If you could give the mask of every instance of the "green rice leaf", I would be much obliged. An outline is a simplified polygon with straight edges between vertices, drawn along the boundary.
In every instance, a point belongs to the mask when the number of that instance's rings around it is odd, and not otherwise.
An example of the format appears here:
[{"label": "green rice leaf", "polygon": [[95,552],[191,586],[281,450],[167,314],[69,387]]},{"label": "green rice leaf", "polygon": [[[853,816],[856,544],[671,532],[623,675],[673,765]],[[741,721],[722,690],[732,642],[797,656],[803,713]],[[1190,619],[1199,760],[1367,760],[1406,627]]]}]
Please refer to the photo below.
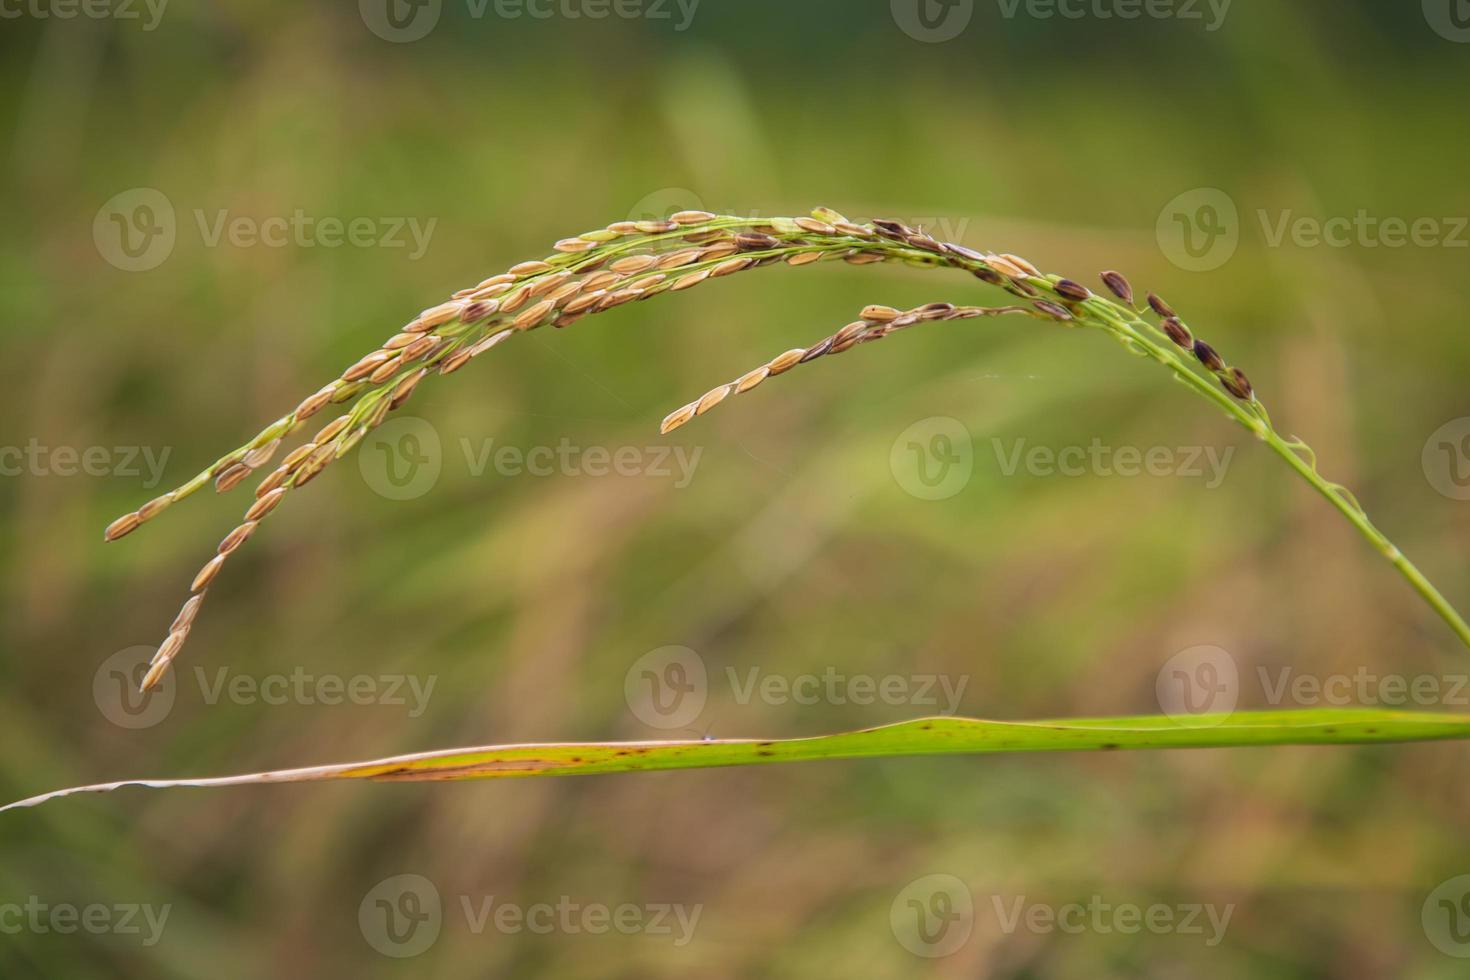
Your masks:
[{"label": "green rice leaf", "polygon": [[352,779],[383,781],[429,781],[687,769],[817,760],[924,755],[1301,745],[1334,745],[1470,739],[1470,715],[1345,708],[1254,712],[1180,717],[1152,716],[1011,722],[954,717],[924,718],[880,727],[813,737],[768,740],[742,739],[524,744],[451,749],[368,761],[211,778],[129,780],[59,790],[0,807],[1,812],[79,793],[108,792],[126,786],[203,788]]}]

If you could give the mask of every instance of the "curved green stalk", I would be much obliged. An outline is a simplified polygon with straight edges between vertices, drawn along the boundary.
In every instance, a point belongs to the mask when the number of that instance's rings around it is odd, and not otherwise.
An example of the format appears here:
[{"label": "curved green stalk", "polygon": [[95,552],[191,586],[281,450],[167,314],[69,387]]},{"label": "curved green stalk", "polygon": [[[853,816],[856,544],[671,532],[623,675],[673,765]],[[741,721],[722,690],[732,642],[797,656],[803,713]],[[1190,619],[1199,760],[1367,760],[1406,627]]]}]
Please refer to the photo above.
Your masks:
[{"label": "curved green stalk", "polygon": [[[1210,384],[1186,363],[1175,350],[1162,347],[1138,332],[1137,327],[1153,328],[1135,318],[1128,322],[1119,318],[1116,322],[1130,332],[1129,339],[1146,350],[1149,356],[1169,366],[1177,377],[1193,390],[1214,402],[1265,443],[1337,510],[1385,557],[1448,625],[1465,646],[1470,647],[1470,624],[1416,566],[1371,520],[1353,495],[1343,487],[1324,478],[1317,469],[1315,453],[1302,440],[1284,438],[1273,426],[1259,401],[1242,403]],[[1116,304],[1098,298],[1102,304],[1116,308]]]},{"label": "curved green stalk", "polygon": [[515,334],[549,324],[560,328],[626,303],[695,287],[709,280],[780,262],[795,266],[836,258],[857,265],[892,261],[964,271],[1027,302],[1023,306],[961,307],[935,303],[906,313],[874,305],[861,318],[814,347],[791,351],[673,413],[664,423],[665,432],[796,365],[924,321],[1016,312],[1107,332],[1134,353],[1162,363],[1181,382],[1254,433],[1355,526],[1470,648],[1470,626],[1423,574],[1371,521],[1350,492],[1320,475],[1313,452],[1302,441],[1279,434],[1245,375],[1192,333],[1167,305],[1150,293],[1149,306],[1160,320],[1152,324],[1133,306],[1132,288],[1118,272],[1104,273],[1103,281],[1120,303],[1059,276],[1043,275],[1019,256],[981,252],[937,240],[900,222],[877,220],[859,225],[828,209],[818,208],[807,218],[750,218],[685,211],[664,221],[618,223],[556,243],[557,251],[543,260],[521,263],[419,314],[392,337],[246,443],[180,487],[112,523],[106,539],[120,538],[211,481],[223,493],[249,478],[313,415],[334,403],[348,409],[287,456],[258,486],[254,503],[192,582],[191,595],[168,632],[142,685],[146,689],[159,681],[181,649],[209,586],[222,565],[290,491],[297,490],[351,450],[407,398],[430,373],[449,374]]}]

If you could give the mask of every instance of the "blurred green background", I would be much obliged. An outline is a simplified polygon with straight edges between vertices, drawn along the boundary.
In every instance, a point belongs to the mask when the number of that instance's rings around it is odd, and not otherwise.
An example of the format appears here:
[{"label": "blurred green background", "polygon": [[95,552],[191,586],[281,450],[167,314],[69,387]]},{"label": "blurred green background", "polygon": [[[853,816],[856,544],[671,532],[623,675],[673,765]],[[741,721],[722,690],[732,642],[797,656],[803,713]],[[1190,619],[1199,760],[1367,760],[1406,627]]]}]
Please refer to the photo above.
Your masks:
[{"label": "blurred green background", "polygon": [[[191,576],[245,504],[200,493],[125,541],[103,547],[100,529],[243,441],[430,304],[586,228],[684,206],[771,216],[828,204],[856,218],[893,217],[1090,282],[1107,267],[1159,291],[1251,377],[1283,430],[1300,434],[1448,595],[1469,604],[1467,245],[1470,46],[1450,3],[1167,4],[1129,20],[1127,0],[1073,4],[849,0],[503,5],[250,2],[72,7],[62,0],[1,3],[0,441],[1,505],[0,797],[125,776],[211,775],[501,741],[811,734],[945,711],[1004,719],[1155,711],[1179,663],[1243,708],[1331,703],[1280,680],[1354,678],[1350,699],[1394,704],[1385,676],[1424,682],[1407,706],[1467,710],[1466,650],[1343,520],[1227,419],[1103,337],[1019,319],[939,325],[801,369],[661,440],[663,414],[785,349],[824,337],[865,305],[994,299],[980,283],[953,274],[883,266],[770,269],[517,340],[413,397],[419,442],[367,445],[281,509],[216,582],[164,701],[128,702],[117,681],[164,633]],[[0,975],[9,976],[1463,977],[1470,749],[1444,745],[863,762],[558,780],[118,793],[0,817]],[[494,904],[699,909],[693,935],[497,928],[466,913]],[[1228,929],[1129,929],[1111,912],[1070,930],[1009,921],[1017,906],[1230,907]],[[673,645],[706,670],[691,716],[664,723],[636,695],[648,655]],[[1168,473],[1128,477],[1092,464],[1076,476],[1007,462],[1018,449],[1167,450]],[[402,874],[440,897],[436,936],[403,945],[371,923]],[[479,454],[563,446],[577,463],[538,476]],[[411,448],[438,471],[404,494],[382,487],[394,450]],[[248,232],[300,213],[314,228],[269,243],[213,234],[222,216]],[[810,704],[745,689],[752,676],[796,685],[835,676]],[[1418,242],[1391,242],[1359,216],[1422,224]],[[864,705],[852,685],[892,677],[905,694]],[[367,222],[357,245],[321,237],[324,220]],[[66,931],[50,911],[92,907],[99,928]],[[597,452],[637,458],[631,474],[591,475]],[[1189,471],[1204,452],[1229,461],[1223,482]],[[361,676],[366,704],[318,696]],[[914,940],[912,898],[935,918]]]}]

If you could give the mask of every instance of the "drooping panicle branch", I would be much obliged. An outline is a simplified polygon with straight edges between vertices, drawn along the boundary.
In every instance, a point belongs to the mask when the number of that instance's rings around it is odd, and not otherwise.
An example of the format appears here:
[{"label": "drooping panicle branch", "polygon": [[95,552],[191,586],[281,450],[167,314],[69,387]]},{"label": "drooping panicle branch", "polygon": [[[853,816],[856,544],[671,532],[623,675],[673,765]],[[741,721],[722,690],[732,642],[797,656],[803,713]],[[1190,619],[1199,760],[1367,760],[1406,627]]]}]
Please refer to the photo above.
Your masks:
[{"label": "drooping panicle branch", "polygon": [[1352,521],[1470,646],[1470,627],[1426,579],[1369,521],[1348,491],[1322,478],[1305,444],[1277,433],[1245,374],[1196,337],[1168,304],[1150,292],[1147,305],[1158,323],[1149,322],[1135,305],[1132,285],[1116,270],[1100,274],[1111,300],[1070,279],[1045,274],[1015,254],[984,252],[936,239],[899,221],[880,219],[858,224],[825,207],[803,217],[762,219],[684,211],[658,221],[622,221],[557,242],[551,255],[512,266],[423,311],[382,343],[250,440],[182,485],[111,523],[104,534],[109,541],[121,538],[212,481],[218,493],[227,493],[264,469],[289,439],[329,405],[343,405],[343,412],[285,455],[260,481],[240,524],[225,537],[191,583],[190,594],[150,665],[142,686],[149,689],[164,676],[189,635],[208,589],[226,562],[291,492],[301,488],[350,451],[433,374],[448,375],[517,334],[543,326],[566,328],[587,316],[765,266],[780,264],[797,267],[838,259],[854,266],[890,262],[961,270],[1021,300],[1023,304],[968,306],[937,303],[902,312],[885,306],[868,306],[858,319],[813,346],[788,351],[667,416],[662,427],[666,433],[777,374],[916,324],[1013,313],[1102,330],[1134,352],[1156,361],[1263,440]]}]

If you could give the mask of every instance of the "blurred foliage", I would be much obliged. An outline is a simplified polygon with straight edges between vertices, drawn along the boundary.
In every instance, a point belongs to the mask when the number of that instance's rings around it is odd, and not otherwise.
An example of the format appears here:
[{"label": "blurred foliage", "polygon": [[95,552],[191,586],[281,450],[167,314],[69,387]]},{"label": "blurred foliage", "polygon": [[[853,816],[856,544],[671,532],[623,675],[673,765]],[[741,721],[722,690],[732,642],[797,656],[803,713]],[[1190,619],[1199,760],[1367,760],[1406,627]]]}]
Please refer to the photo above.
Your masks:
[{"label": "blurred foliage", "polygon": [[[1252,377],[1284,430],[1299,432],[1450,597],[1470,597],[1464,550],[1470,507],[1435,491],[1420,462],[1428,434],[1467,411],[1465,248],[1271,247],[1258,216],[1470,215],[1463,102],[1470,50],[1430,31],[1417,3],[1238,4],[1216,32],[1186,21],[1008,18],[979,3],[968,31],[943,45],[912,40],[880,0],[702,4],[687,31],[668,21],[471,17],[455,2],[422,41],[390,44],[368,31],[354,6],[257,1],[169,5],[153,31],[126,20],[24,16],[0,21],[0,206],[0,445],[167,450],[166,487],[183,480],[339,371],[419,309],[570,234],[636,213],[644,200],[780,215],[824,203],[853,215],[925,220],[974,247],[1012,251],[1089,283],[1105,267],[1161,292]],[[161,724],[128,731],[98,709],[93,678],[114,651],[158,642],[190,576],[240,511],[239,500],[192,499],[123,543],[102,547],[101,527],[155,494],[143,475],[62,476],[57,466],[0,479],[2,796],[121,776],[206,775],[506,740],[659,737],[624,702],[629,665],[665,644],[697,650],[713,679],[696,731],[785,737],[893,721],[927,711],[903,705],[738,703],[725,672],[965,677],[962,713],[1003,718],[1153,712],[1160,665],[1193,644],[1223,646],[1241,666],[1241,706],[1268,707],[1258,671],[1463,676],[1465,651],[1352,530],[1233,427],[1104,338],[1026,322],[972,321],[896,338],[771,384],[677,433],[673,444],[701,453],[695,478],[474,475],[460,446],[656,447],[663,413],[785,348],[823,336],[866,304],[970,299],[980,284],[918,269],[824,267],[764,271],[524,338],[414,397],[444,445],[444,471],[430,494],[385,500],[347,459],[290,502],[218,582],[181,663],[175,705]],[[15,976],[331,975],[1216,977],[1457,976],[1461,968],[1426,939],[1420,906],[1437,883],[1469,870],[1463,746],[889,761],[561,781],[411,786],[324,786],[113,796],[5,816],[0,902],[170,904],[163,941],[25,930],[0,935],[0,975]],[[977,894],[1068,901],[1236,903],[1226,938],[1003,930],[982,896],[970,942],[944,960],[914,958],[889,930],[890,905],[910,881],[934,872],[958,876]],[[522,902],[679,902],[704,906],[695,941],[677,949],[666,937],[472,933],[457,910],[460,894]],[[1002,474],[994,447],[1086,445],[1237,448],[1225,480]],[[292,216],[434,221],[429,248],[210,245],[196,218]],[[204,697],[222,667],[234,676],[404,674],[437,679],[427,710]],[[363,941],[358,906],[379,880],[408,871],[431,879],[447,902],[443,935],[416,960],[384,958]],[[1240,248],[1220,269],[1193,273],[1171,264],[1154,226],[1170,199],[1197,187],[1221,188],[1240,208]],[[934,502],[907,494],[889,466],[898,434],[935,416],[959,419],[973,436],[975,474],[960,494]],[[94,243],[93,221],[114,195],[141,186],[164,194],[179,219],[173,252],[147,272],[117,269]]]}]

